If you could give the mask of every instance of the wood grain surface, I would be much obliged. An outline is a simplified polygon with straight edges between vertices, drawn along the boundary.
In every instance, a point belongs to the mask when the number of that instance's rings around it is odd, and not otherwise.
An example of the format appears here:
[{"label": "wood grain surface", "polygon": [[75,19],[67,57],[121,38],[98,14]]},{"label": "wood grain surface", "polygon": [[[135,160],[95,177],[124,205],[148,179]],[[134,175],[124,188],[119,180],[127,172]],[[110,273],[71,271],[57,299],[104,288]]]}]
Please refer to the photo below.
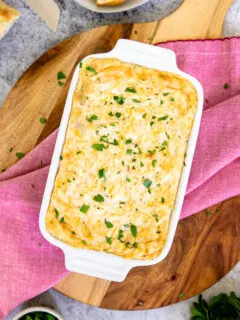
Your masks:
[{"label": "wood grain surface", "polygon": [[[74,68],[81,59],[88,54],[108,51],[112,49],[119,38],[127,38],[147,43],[154,44],[162,41],[192,39],[220,38],[222,34],[222,27],[225,15],[233,0],[185,0],[178,10],[164,20],[147,23],[133,24],[123,24],[100,27],[77,35],[61,43],[40,57],[23,75],[16,83],[0,111],[0,169],[7,168],[17,161],[16,152],[26,153],[30,151],[59,125],[66,97]],[[134,268],[123,283],[115,283],[86,276],[72,273],[55,286],[57,290],[68,296],[89,304],[112,309],[148,309],[170,304],[179,301],[179,293],[183,292],[183,300],[200,292],[216,282],[230,270],[239,260],[240,230],[240,197],[228,200],[208,211],[204,211],[183,220],[179,224],[173,246],[169,255],[164,261],[156,265],[148,267]],[[62,87],[57,85],[57,74],[60,70],[66,74],[67,79]],[[45,125],[41,124],[39,120],[42,116],[48,119]],[[15,152],[9,153],[9,147],[13,147]]]}]

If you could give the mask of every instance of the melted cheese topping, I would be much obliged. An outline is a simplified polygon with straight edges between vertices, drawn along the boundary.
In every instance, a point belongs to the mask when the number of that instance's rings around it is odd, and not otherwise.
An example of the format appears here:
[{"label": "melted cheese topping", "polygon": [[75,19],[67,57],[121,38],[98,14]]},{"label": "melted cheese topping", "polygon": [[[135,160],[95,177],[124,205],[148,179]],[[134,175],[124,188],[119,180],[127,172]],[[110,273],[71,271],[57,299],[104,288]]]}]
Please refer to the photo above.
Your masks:
[{"label": "melted cheese topping", "polygon": [[185,152],[197,105],[197,94],[192,84],[187,80],[175,74],[163,72],[124,62],[117,59],[96,59],[92,58],[85,61],[82,65],[74,98],[61,160],[46,218],[47,229],[55,237],[72,246],[92,250],[103,250],[127,258],[152,259],[159,255],[166,240],[171,215],[184,162]]}]

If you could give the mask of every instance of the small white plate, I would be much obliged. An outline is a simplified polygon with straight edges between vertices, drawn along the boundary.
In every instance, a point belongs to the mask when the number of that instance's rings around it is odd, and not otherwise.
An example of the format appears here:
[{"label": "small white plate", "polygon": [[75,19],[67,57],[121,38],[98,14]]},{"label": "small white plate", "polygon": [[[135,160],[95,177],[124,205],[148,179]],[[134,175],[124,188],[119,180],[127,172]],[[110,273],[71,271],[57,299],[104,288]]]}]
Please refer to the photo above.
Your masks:
[{"label": "small white plate", "polygon": [[127,0],[123,3],[119,5],[113,6],[97,6],[96,4],[96,0],[75,0],[76,2],[85,8],[86,8],[92,11],[102,13],[114,13],[126,11],[132,9],[133,9],[149,1],[147,0]]}]

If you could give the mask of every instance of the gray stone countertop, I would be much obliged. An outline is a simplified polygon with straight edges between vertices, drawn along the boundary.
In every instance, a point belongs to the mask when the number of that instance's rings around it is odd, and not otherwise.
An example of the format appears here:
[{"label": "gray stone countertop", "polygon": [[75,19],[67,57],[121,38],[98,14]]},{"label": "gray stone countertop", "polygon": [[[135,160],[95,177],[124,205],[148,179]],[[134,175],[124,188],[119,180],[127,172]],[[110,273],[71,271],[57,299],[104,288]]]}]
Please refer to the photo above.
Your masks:
[{"label": "gray stone countertop", "polygon": [[[81,7],[72,0],[57,0],[61,10],[61,16],[59,25],[56,33],[51,32],[43,21],[27,6],[23,0],[5,0],[20,10],[22,15],[18,22],[14,25],[7,35],[0,42],[0,106],[13,85],[23,72],[42,54],[51,47],[66,38],[83,30],[96,26],[114,23],[127,22],[136,22],[151,21],[163,18],[168,15],[180,5],[181,0],[152,0],[139,8],[126,12],[115,14],[101,14],[92,12]],[[172,320],[183,320],[190,319],[190,306],[196,297],[169,307],[146,311],[114,311],[101,309],[86,305],[66,297],[51,289],[16,308],[5,320],[11,320],[13,316],[20,310],[29,306],[44,305],[52,307],[59,311],[63,315],[66,320],[151,320],[157,319]],[[204,297],[207,298],[217,293],[234,291],[240,295],[240,262],[234,269],[215,285],[204,292]],[[239,0],[235,0],[226,17],[224,27],[224,36],[232,36],[240,35],[240,4]]]}]

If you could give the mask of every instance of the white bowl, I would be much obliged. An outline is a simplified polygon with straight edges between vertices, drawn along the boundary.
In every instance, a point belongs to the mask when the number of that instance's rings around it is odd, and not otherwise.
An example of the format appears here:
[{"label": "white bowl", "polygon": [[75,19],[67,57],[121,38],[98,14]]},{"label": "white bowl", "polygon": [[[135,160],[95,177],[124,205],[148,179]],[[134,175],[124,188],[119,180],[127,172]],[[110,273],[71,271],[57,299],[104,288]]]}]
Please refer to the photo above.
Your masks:
[{"label": "white bowl", "polygon": [[47,212],[56,175],[59,167],[60,157],[65,138],[69,118],[72,106],[72,100],[78,81],[79,63],[74,73],[67,98],[56,142],[51,164],[41,207],[39,222],[41,232],[45,239],[54,245],[62,249],[65,255],[65,265],[68,270],[108,280],[119,281],[123,281],[131,268],[137,266],[144,266],[156,264],[164,259],[170,250],[176,230],[177,224],[179,219],[190,171],[199,129],[203,104],[203,90],[201,85],[195,78],[177,68],[175,53],[171,50],[134,41],[121,39],[117,43],[113,50],[107,53],[99,54],[95,54],[85,57],[84,60],[90,57],[103,58],[114,57],[126,62],[133,63],[162,71],[167,71],[175,73],[189,80],[194,86],[198,94],[198,104],[187,148],[187,155],[185,160],[186,166],[183,167],[174,205],[171,215],[168,233],[166,241],[162,251],[158,257],[152,260],[123,259],[122,257],[105,252],[101,252],[92,250],[74,248],[53,237],[46,229],[45,217]]},{"label": "white bowl", "polygon": [[133,9],[147,2],[149,0],[127,0],[123,3],[119,5],[113,6],[97,6],[96,4],[96,0],[75,0],[76,2],[85,8],[89,9],[89,10],[101,13],[114,13],[126,11],[132,9]]},{"label": "white bowl", "polygon": [[16,315],[14,316],[12,320],[18,320],[25,315],[26,315],[33,312],[45,312],[50,314],[57,318],[59,320],[64,320],[61,315],[54,310],[50,308],[44,307],[38,306],[40,307],[31,307],[24,310],[20,312]]}]

